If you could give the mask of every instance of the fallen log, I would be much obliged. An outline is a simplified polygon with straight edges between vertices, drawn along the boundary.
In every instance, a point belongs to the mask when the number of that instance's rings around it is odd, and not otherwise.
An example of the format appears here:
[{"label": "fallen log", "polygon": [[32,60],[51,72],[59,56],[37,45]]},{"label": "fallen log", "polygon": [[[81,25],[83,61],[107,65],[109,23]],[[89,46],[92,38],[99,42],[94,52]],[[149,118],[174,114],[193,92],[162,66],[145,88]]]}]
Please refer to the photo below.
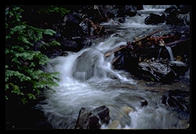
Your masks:
[{"label": "fallen log", "polygon": [[94,9],[96,9],[101,17],[102,17],[103,20],[105,17],[104,18],[100,11],[98,5],[94,5]]},{"label": "fallen log", "polygon": [[133,41],[135,43],[143,40],[161,31],[163,30],[160,29],[158,30],[157,30],[143,37],[137,39]]},{"label": "fallen log", "polygon": [[107,57],[116,52],[121,50],[122,49],[127,47],[127,45],[122,45],[122,46],[115,48],[114,49],[109,51],[104,54],[105,57]]},{"label": "fallen log", "polygon": [[[104,56],[107,57],[116,52],[121,50],[121,49],[125,48],[132,43],[127,43],[127,45],[118,47],[112,50],[105,53]],[[156,33],[160,32],[162,30],[158,30],[156,31],[155,31],[151,33],[146,36],[141,38],[134,41],[133,43],[135,43],[145,39],[151,36]]]},{"label": "fallen log", "polygon": [[187,39],[179,39],[181,40],[176,40],[176,41],[165,44],[167,46],[173,47],[174,46],[181,42],[187,41]]},{"label": "fallen log", "polygon": [[119,56],[118,56],[112,60],[111,64],[115,63],[121,56],[120,54]]},{"label": "fallen log", "polygon": [[104,31],[104,27],[98,24],[96,24],[91,20],[87,18],[84,20],[88,21],[94,30],[95,34],[100,35],[98,34],[102,34],[100,33]]}]

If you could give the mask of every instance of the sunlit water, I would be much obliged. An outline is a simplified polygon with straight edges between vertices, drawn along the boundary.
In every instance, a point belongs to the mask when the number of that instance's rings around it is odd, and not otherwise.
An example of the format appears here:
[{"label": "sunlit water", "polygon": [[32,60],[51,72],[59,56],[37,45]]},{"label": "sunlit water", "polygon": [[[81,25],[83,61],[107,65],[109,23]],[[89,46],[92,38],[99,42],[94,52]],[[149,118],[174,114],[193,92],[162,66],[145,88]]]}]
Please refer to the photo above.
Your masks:
[{"label": "sunlit water", "polygon": [[[155,12],[163,11],[162,9],[168,6],[155,7],[151,6],[144,6],[144,10],[141,11],[141,15],[137,15],[134,17],[127,17],[124,23],[118,25],[115,33],[105,39],[99,39],[99,41],[95,41],[93,45],[78,52],[69,52],[67,56],[59,56],[51,60],[46,69],[48,72],[59,72],[60,81],[58,82],[59,86],[45,91],[44,94],[46,99],[37,106],[44,112],[44,113],[53,128],[64,129],[74,128],[75,126],[79,111],[83,107],[97,107],[105,104],[110,110],[110,115],[111,117],[110,124],[115,120],[119,122],[116,128],[119,129],[154,129],[183,128],[187,126],[183,124],[183,120],[179,119],[175,112],[169,111],[161,102],[162,91],[176,88],[176,84],[163,86],[149,87],[145,86],[145,81],[134,80],[129,74],[123,71],[117,71],[112,68],[111,62],[114,57],[114,54],[107,58],[103,57],[105,52],[121,45],[125,45],[127,41],[132,41],[134,37],[143,34],[148,33],[158,28],[167,28],[166,24],[154,25],[144,25],[144,19],[148,14],[143,12],[149,12],[149,10]],[[122,107],[130,107],[135,110],[127,114],[123,112]],[[141,106],[140,101],[144,99],[148,101],[148,105],[143,107]],[[108,125],[102,124],[102,129],[106,129],[110,128]],[[102,25],[116,25],[113,23],[109,22]],[[184,89],[189,87],[181,85]]]}]

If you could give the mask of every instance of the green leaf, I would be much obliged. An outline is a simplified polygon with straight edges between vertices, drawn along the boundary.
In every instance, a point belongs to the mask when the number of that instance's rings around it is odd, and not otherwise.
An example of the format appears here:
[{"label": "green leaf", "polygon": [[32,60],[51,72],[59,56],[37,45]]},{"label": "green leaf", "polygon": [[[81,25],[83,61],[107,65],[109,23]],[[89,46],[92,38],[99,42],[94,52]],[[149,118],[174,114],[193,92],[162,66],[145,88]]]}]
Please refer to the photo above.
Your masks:
[{"label": "green leaf", "polygon": [[27,81],[32,79],[30,77],[23,74],[17,71],[10,70],[6,70],[5,75],[5,81],[9,81],[7,80],[11,77],[18,77],[21,82],[23,81]]},{"label": "green leaf", "polygon": [[51,35],[51,36],[57,33],[55,31],[50,29],[46,29],[44,32],[44,34]]},{"label": "green leaf", "polygon": [[27,100],[24,96],[22,99],[21,97],[21,102],[24,104],[28,103],[27,102]]},{"label": "green leaf", "polygon": [[35,100],[36,99],[35,95],[34,95],[31,93],[26,94],[28,95],[29,99],[31,99]]},{"label": "green leaf", "polygon": [[25,31],[23,30],[27,27],[24,25],[18,25],[13,28],[11,28],[10,34],[14,34],[16,32],[20,32]]},{"label": "green leaf", "polygon": [[21,92],[18,86],[13,84],[14,83],[10,83],[10,85],[11,85],[13,89],[12,89],[11,93],[16,93],[14,94],[20,95],[21,93]]}]

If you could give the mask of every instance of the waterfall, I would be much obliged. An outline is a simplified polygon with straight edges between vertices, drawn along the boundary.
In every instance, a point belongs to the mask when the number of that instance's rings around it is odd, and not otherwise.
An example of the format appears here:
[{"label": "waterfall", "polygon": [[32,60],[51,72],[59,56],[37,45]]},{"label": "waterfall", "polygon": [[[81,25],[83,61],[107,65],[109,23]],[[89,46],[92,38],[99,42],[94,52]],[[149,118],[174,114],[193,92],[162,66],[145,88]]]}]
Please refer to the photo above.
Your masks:
[{"label": "waterfall", "polygon": [[170,61],[174,61],[174,58],[173,53],[171,47],[167,46],[165,46],[168,51],[168,52],[170,56]]},{"label": "waterfall", "polygon": [[164,10],[172,5],[144,5],[143,8],[144,6],[144,10]]}]

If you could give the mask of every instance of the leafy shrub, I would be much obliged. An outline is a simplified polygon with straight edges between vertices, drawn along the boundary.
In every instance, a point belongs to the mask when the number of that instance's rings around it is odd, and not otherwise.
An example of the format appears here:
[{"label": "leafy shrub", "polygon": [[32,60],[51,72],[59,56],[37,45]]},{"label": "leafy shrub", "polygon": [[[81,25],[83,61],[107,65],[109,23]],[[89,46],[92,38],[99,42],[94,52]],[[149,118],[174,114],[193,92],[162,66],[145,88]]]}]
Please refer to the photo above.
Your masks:
[{"label": "leafy shrub", "polygon": [[59,14],[63,17],[64,16],[71,11],[69,10],[68,10],[65,8],[61,6],[57,6],[51,5],[52,6],[47,6],[44,8],[42,8],[39,10],[38,11],[39,14]]},{"label": "leafy shrub", "polygon": [[[6,58],[5,69],[5,99],[14,98],[18,99],[24,104],[30,100],[34,100],[40,95],[40,91],[46,88],[50,88],[51,86],[55,86],[58,84],[54,81],[58,80],[57,75],[59,73],[54,73],[44,72],[42,67],[48,63],[48,57],[39,51],[34,51],[34,44],[42,39],[44,35],[53,36],[56,32],[50,29],[43,29],[34,27],[26,24],[26,22],[22,21],[22,17],[21,13],[25,10],[18,6],[9,6],[11,7],[6,7],[5,12],[5,18],[6,38],[5,36],[6,41],[5,54]],[[43,46],[52,45],[61,45],[57,42],[53,41],[48,43],[44,43]]]}]

